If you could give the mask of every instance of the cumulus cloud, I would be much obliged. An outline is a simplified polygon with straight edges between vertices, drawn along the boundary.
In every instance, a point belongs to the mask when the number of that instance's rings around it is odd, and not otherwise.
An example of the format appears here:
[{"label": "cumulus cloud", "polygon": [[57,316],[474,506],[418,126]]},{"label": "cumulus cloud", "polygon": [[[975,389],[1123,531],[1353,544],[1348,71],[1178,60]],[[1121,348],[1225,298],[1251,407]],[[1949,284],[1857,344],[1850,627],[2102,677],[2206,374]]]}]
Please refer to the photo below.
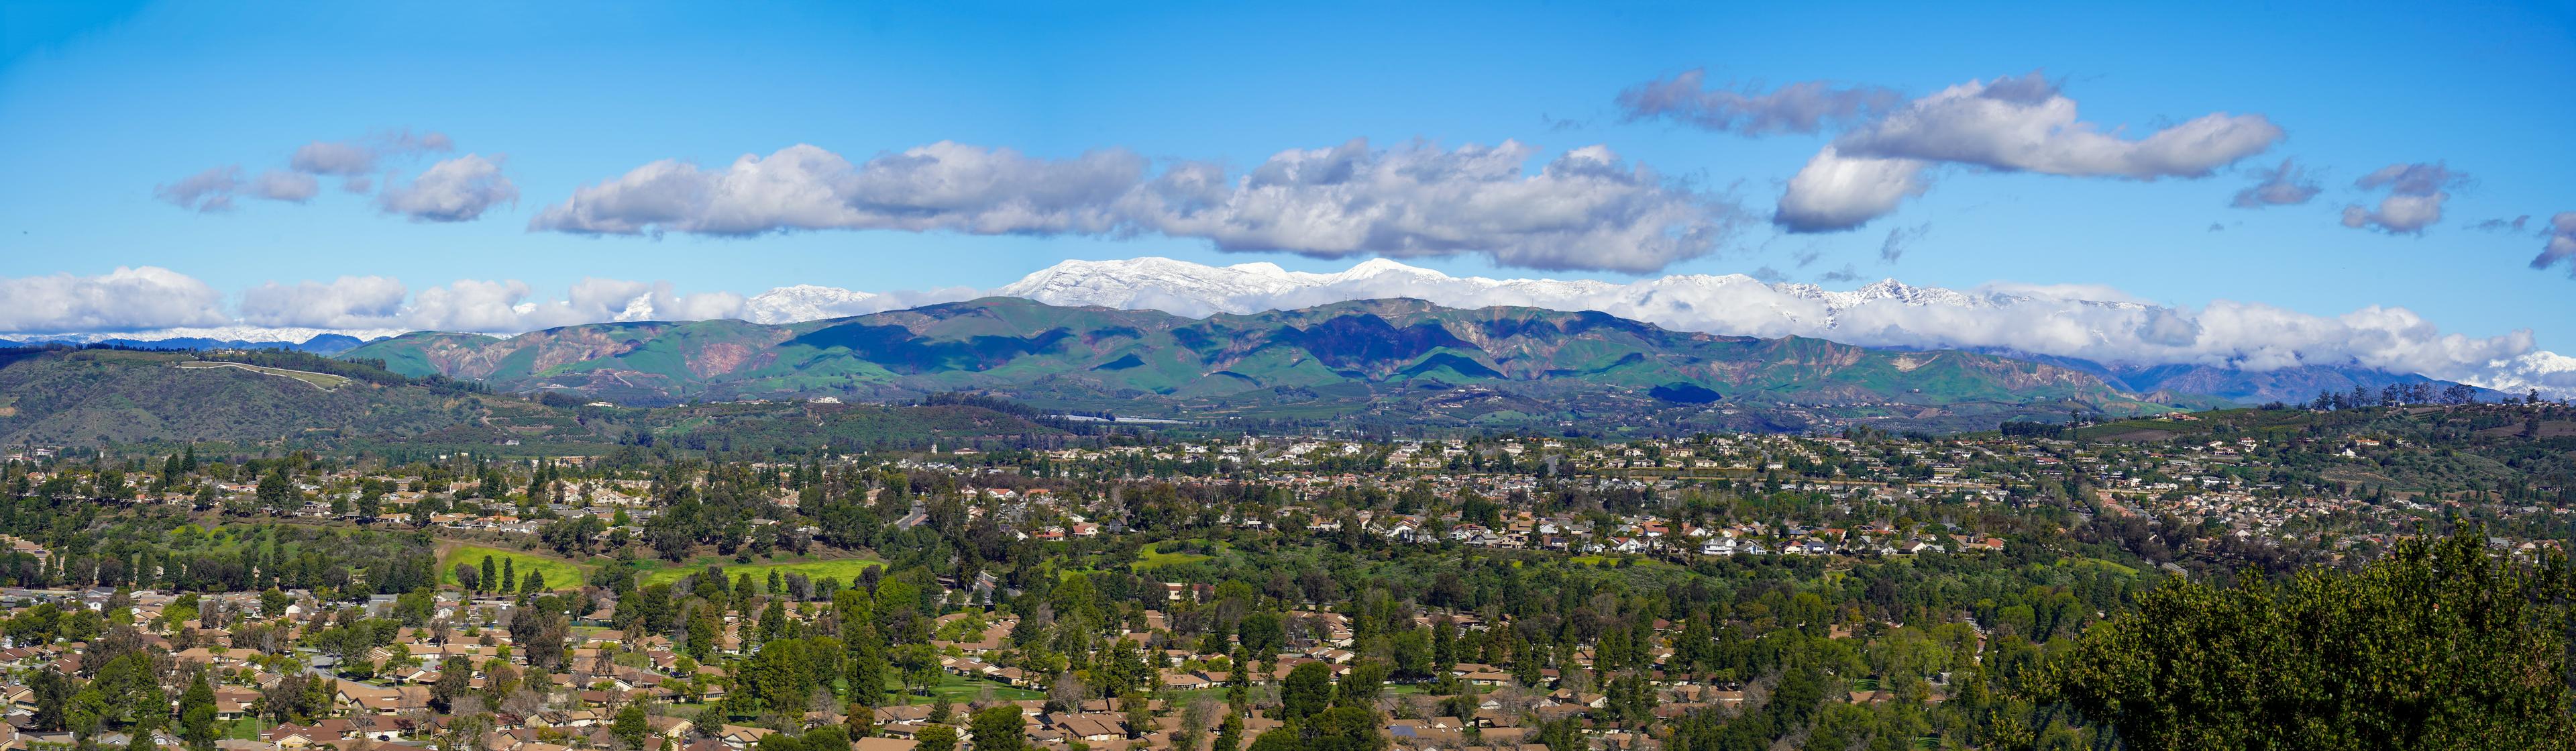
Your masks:
[{"label": "cumulus cloud", "polygon": [[295,171],[313,175],[329,175],[346,176],[363,175],[373,171],[379,155],[376,149],[353,142],[331,142],[315,141],[298,148],[290,158],[289,165]]},{"label": "cumulus cloud", "polygon": [[[438,131],[417,134],[401,129],[350,141],[314,141],[297,148],[288,158],[284,169],[264,169],[255,179],[245,180],[240,165],[227,165],[209,169],[173,183],[155,186],[155,197],[183,208],[209,213],[231,210],[236,195],[293,203],[305,203],[319,193],[319,177],[338,177],[344,190],[360,194],[371,193],[377,185],[374,175],[387,159],[453,150],[453,140]],[[466,207],[479,214],[475,200],[516,199],[506,180],[474,182],[471,175],[458,175],[450,180],[463,179],[462,184],[450,184],[444,193],[423,193],[417,182],[402,199],[422,211],[397,211],[418,219],[444,221]],[[380,195],[380,205],[395,198]],[[449,168],[453,172],[465,171],[463,166]],[[439,164],[443,168],[459,159]]]},{"label": "cumulus cloud", "polygon": [[2545,269],[2562,262],[2569,263],[2571,276],[2576,276],[2576,211],[2556,213],[2550,221],[2547,238],[2542,251],[2530,262],[2533,269]]},{"label": "cumulus cloud", "polygon": [[447,135],[437,132],[415,135],[407,130],[381,134],[362,140],[342,141],[315,141],[298,148],[289,160],[290,169],[307,174],[361,178],[374,172],[382,159],[391,156],[405,156],[453,150],[453,142]]},{"label": "cumulus cloud", "polygon": [[1123,237],[1147,233],[1204,239],[1228,251],[1284,251],[1319,257],[1371,254],[1410,257],[1486,254],[1500,264],[1536,268],[1647,271],[1712,252],[1737,223],[1731,205],[1668,182],[1599,145],[1567,151],[1530,175],[1522,167],[1538,150],[1517,142],[1443,150],[1420,142],[1384,150],[1357,139],[1332,148],[1282,151],[1239,176],[1208,162],[1182,162],[1151,175],[1147,159],[1124,149],[1099,150],[1061,161],[1030,157],[1013,150],[941,142],[856,163],[816,146],[796,145],[766,156],[746,155],[718,170],[666,159],[582,189],[531,219],[531,231],[634,235],[676,232],[725,236],[826,229]]},{"label": "cumulus cloud", "polygon": [[184,326],[218,325],[230,319],[222,310],[222,295],[201,281],[165,268],[147,266],[135,268],[121,267],[101,276],[58,275],[0,279],[0,299],[9,303],[0,307],[0,332],[50,333],[135,330]]},{"label": "cumulus cloud", "polygon": [[266,170],[247,187],[252,195],[265,199],[299,203],[308,200],[318,193],[318,181],[310,175],[278,170]]},{"label": "cumulus cloud", "polygon": [[1829,145],[1791,178],[1771,221],[1791,232],[1829,232],[1855,229],[1873,219],[1893,212],[1904,199],[1922,194],[1929,186],[1928,177],[1923,174],[1929,163],[1920,160],[1846,157]]},{"label": "cumulus cloud", "polygon": [[2230,203],[2233,208],[2257,209],[2272,206],[2305,204],[2321,192],[2321,188],[2307,177],[2305,169],[2295,164],[2294,160],[2285,158],[2276,168],[2256,169],[2255,174],[2258,179],[2256,183],[2236,193]]},{"label": "cumulus cloud", "polygon": [[1773,221],[1790,232],[1847,231],[1893,211],[1903,199],[1924,191],[1923,170],[1938,165],[1957,165],[2001,171],[2138,180],[2207,177],[2217,169],[2266,150],[2281,139],[2285,132],[2262,116],[2212,113],[2130,140],[2122,132],[2079,120],[2076,103],[2039,72],[1956,85],[1914,101],[1840,135],[1790,181]]},{"label": "cumulus cloud", "polygon": [[422,289],[400,315],[405,327],[414,329],[506,333],[610,321],[691,320],[740,317],[744,298],[731,292],[676,294],[668,282],[644,282],[589,277],[573,285],[562,299],[539,298],[529,284],[515,280],[460,280],[445,286]]},{"label": "cumulus cloud", "polygon": [[396,279],[378,276],[344,276],[327,283],[306,281],[291,285],[271,282],[243,291],[238,308],[242,321],[253,326],[346,329],[373,329],[402,326],[401,311],[409,290]]},{"label": "cumulus cloud", "polygon": [[1140,224],[1167,235],[1207,238],[1222,250],[1277,250],[1324,258],[1368,254],[1399,258],[1484,253],[1501,265],[1540,269],[1595,269],[1640,273],[1711,253],[1736,225],[1735,211],[1723,202],[1668,184],[1644,166],[1632,166],[1601,145],[1574,149],[1550,161],[1535,175],[1525,175],[1520,165],[1537,154],[1536,148],[1516,142],[1442,150],[1420,142],[1381,151],[1356,138],[1332,149],[1282,151],[1237,180],[1226,181],[1208,164],[1176,168],[1141,191],[1131,212]]},{"label": "cumulus cloud", "polygon": [[561,297],[543,297],[528,283],[516,280],[462,280],[420,290],[415,296],[399,280],[375,276],[348,276],[328,282],[270,283],[243,291],[239,305],[240,321],[251,326],[352,330],[436,330],[487,333],[512,333],[562,326],[613,321],[694,320],[744,317],[745,297],[731,292],[677,293],[670,283],[588,277],[570,286]]},{"label": "cumulus cloud", "polygon": [[671,231],[711,235],[746,235],[795,230],[846,229],[943,230],[982,234],[1106,233],[1117,225],[1109,205],[1141,181],[1147,160],[1121,149],[1094,151],[1070,160],[1039,160],[1007,148],[989,149],[943,141],[855,164],[830,151],[801,143],[766,156],[744,155],[723,169],[707,169],[673,159],[650,163],[613,180],[577,190],[569,200],[541,211],[529,229],[594,234],[645,234]]},{"label": "cumulus cloud", "polygon": [[2374,209],[2355,204],[2344,207],[2341,221],[2344,226],[2359,229],[2372,229],[2392,234],[2421,234],[2423,230],[2441,219],[2443,206],[2449,196],[2448,190],[2465,185],[2469,178],[2466,174],[2451,170],[2441,163],[2400,163],[2381,168],[2357,180],[2354,186],[2366,191],[2385,189],[2387,193]]},{"label": "cumulus cloud", "polygon": [[473,220],[495,204],[516,202],[518,195],[516,187],[502,172],[498,163],[475,154],[439,162],[424,171],[407,185],[389,186],[378,198],[379,205],[385,212],[402,214],[417,222],[456,222]]},{"label": "cumulus cloud", "polygon": [[225,211],[232,209],[232,196],[239,190],[241,183],[239,166],[229,165],[211,168],[171,183],[155,185],[154,195],[158,199],[186,209],[207,213]]},{"label": "cumulus cloud", "polygon": [[1707,130],[1757,136],[1787,133],[1815,133],[1829,126],[1857,122],[1890,110],[1904,98],[1894,89],[1867,85],[1839,86],[1823,81],[1797,82],[1764,93],[1752,88],[1716,89],[1704,88],[1705,70],[1695,69],[1625,89],[1615,100],[1628,120],[1666,118]]}]

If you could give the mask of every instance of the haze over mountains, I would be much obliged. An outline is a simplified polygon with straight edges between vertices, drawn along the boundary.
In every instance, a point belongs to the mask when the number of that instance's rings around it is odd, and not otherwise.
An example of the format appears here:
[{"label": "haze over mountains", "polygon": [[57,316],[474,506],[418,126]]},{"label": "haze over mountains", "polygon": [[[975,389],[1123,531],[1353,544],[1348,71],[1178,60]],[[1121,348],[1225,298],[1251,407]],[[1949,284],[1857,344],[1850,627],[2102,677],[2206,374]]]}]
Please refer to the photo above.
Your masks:
[{"label": "haze over mountains", "polygon": [[[2100,375],[2120,389],[2143,393],[2172,388],[2244,402],[2306,399],[2322,387],[2339,390],[2426,378],[2462,382],[2512,394],[2535,388],[2555,396],[2576,395],[2576,359],[2532,348],[2527,332],[2482,338],[2445,333],[2405,309],[2371,307],[2331,319],[2255,304],[2220,302],[2195,311],[2138,301],[2107,287],[1994,286],[1965,290],[1910,285],[1890,279],[1843,291],[1796,283],[1768,283],[1743,274],[1665,276],[1630,282],[1460,277],[1378,258],[1335,273],[1294,272],[1266,262],[1218,266],[1147,257],[1113,261],[1065,261],[998,288],[868,292],[816,285],[780,287],[727,304],[695,300],[683,311],[664,293],[599,304],[599,320],[628,322],[709,316],[766,324],[798,323],[990,296],[1018,297],[1058,305],[1161,311],[1187,317],[1293,309],[1354,300],[1411,298],[1449,307],[1523,306],[1562,311],[1596,310],[1681,331],[1770,338],[1799,335],[1864,346],[1903,349],[1960,349],[2044,360]],[[109,342],[183,347],[284,346],[330,353],[349,345],[329,333],[374,340],[404,330],[230,327],[23,337],[19,341]]]}]

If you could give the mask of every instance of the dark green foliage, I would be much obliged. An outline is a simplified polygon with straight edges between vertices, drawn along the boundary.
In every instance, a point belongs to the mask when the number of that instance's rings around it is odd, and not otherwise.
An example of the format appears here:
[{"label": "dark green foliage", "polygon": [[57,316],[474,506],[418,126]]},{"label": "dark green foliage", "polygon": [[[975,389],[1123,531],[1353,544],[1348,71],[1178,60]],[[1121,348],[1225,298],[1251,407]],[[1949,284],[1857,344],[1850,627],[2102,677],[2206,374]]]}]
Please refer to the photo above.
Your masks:
[{"label": "dark green foliage", "polygon": [[2248,576],[2231,589],[2175,581],[2146,594],[2134,613],[2096,627],[2048,675],[2053,695],[2086,715],[2107,722],[2134,749],[2523,749],[2576,747],[2576,721],[2571,721],[2566,668],[2570,586],[2563,567],[2534,570],[2493,558],[2477,535],[2463,534],[2436,542],[2402,543],[2393,556],[2351,574],[2311,570],[2279,583]]}]

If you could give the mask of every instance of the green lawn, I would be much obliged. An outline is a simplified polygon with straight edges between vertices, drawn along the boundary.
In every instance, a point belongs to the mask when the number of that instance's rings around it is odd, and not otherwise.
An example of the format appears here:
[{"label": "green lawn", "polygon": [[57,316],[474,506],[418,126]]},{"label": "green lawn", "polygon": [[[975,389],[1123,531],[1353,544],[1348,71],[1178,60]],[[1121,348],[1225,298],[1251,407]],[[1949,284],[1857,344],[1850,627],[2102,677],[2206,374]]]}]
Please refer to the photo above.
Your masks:
[{"label": "green lawn", "polygon": [[1156,551],[1152,545],[1138,552],[1137,560],[1132,564],[1132,570],[1143,571],[1161,567],[1199,562],[1214,559],[1213,555],[1190,553],[1177,551],[1168,553]]},{"label": "green lawn", "polygon": [[[930,697],[904,693],[900,697],[907,704],[932,704],[940,697],[946,697],[952,705],[962,706],[977,699],[986,688],[992,689],[996,699],[1004,701],[1032,700],[1045,698],[1044,693],[1006,686],[999,683],[980,679],[971,679],[951,673],[943,673],[940,683],[932,688]],[[890,686],[891,689],[901,690],[899,686]]]},{"label": "green lawn", "polygon": [[442,557],[439,567],[442,584],[453,585],[457,583],[454,568],[460,562],[478,567],[485,556],[491,556],[497,571],[505,559],[513,562],[512,569],[520,580],[524,581],[530,571],[542,571],[548,590],[558,590],[576,588],[586,581],[581,568],[577,565],[563,560],[538,556],[533,554],[476,546],[460,546]]},{"label": "green lawn", "polygon": [[178,367],[187,369],[234,368],[295,379],[328,390],[349,384],[351,379],[341,376],[315,372],[257,366],[240,363],[201,361],[179,362]]},{"label": "green lawn", "polygon": [[225,739],[250,740],[258,740],[259,734],[268,729],[269,723],[257,718],[244,718],[226,723],[219,729],[219,737]]},{"label": "green lawn", "polygon": [[686,564],[670,564],[639,572],[640,585],[669,583],[703,571],[710,565],[720,566],[728,580],[747,573],[756,581],[765,582],[770,572],[774,570],[781,574],[801,574],[813,579],[836,578],[845,584],[857,581],[865,569],[883,566],[881,562],[859,559],[846,559],[815,561],[800,561],[748,564],[722,563],[702,559]]}]

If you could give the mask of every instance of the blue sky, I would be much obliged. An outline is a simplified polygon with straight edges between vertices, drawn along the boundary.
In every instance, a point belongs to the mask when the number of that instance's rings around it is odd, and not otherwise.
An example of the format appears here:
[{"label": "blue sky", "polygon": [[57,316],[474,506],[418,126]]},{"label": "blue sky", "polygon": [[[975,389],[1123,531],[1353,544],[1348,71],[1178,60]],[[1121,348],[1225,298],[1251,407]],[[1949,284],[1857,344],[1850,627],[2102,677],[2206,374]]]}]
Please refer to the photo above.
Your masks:
[{"label": "blue sky", "polygon": [[[1756,272],[1850,288],[1834,271],[1960,288],[1991,282],[2110,285],[2164,305],[2250,300],[2329,317],[2371,305],[2406,306],[2447,330],[2485,337],[2531,328],[2540,348],[2576,348],[2576,287],[2565,267],[2530,269],[2550,215],[2575,209],[2576,5],[2524,5],[1847,5],[1749,8],[1581,4],[1250,7],[1159,4],[959,5],[908,10],[784,4],[188,4],[0,9],[0,199],[0,278],[103,275],[121,266],[166,267],[230,296],[255,285],[381,274],[417,290],[461,279],[514,279],[553,295],[586,276],[669,281],[681,291],[757,292],[801,282],[862,290],[999,285],[1060,260],[1157,255],[1215,264],[1269,261],[1305,271],[1345,269],[1367,252],[1327,260],[1276,252],[1218,252],[1200,237],[824,230],[713,237],[672,231],[658,238],[529,231],[530,218],[582,189],[662,158],[719,168],[737,157],[809,143],[855,162],[940,141],[1013,149],[1047,160],[1118,147],[1154,161],[1207,160],[1244,172],[1284,149],[1326,149],[1358,137],[1383,150],[1420,138],[1445,149],[1513,140],[1536,147],[1526,169],[1593,144],[1748,213],[1723,241],[1651,274]],[[2042,71],[2089,121],[2132,138],[2213,113],[2260,114],[2285,135],[2206,178],[2106,179],[1946,165],[1926,192],[1851,232],[1795,235],[1761,220],[1832,131],[1751,138],[1622,114],[1620,91],[1696,68],[1713,84],[1756,90],[1803,81],[1886,87],[1913,99],[1956,85]],[[447,135],[454,151],[387,158],[397,181],[465,153],[490,158],[518,195],[463,222],[412,221],[326,179],[307,203],[242,200],[229,212],[197,213],[155,198],[155,188],[225,164],[256,176],[308,143],[361,140],[399,130]],[[2342,207],[2380,199],[2353,181],[2386,165],[2435,162],[2469,177],[2448,184],[2442,219],[2413,235],[2345,227]],[[2302,205],[2231,209],[2228,199],[2285,156],[2310,168],[2322,193]],[[1636,279],[1633,270],[1508,269],[1473,251],[1403,261],[1459,274]],[[1893,228],[1920,230],[1899,261],[1882,261],[1881,246]],[[2473,231],[2475,221],[2532,216],[2522,232]]]}]

